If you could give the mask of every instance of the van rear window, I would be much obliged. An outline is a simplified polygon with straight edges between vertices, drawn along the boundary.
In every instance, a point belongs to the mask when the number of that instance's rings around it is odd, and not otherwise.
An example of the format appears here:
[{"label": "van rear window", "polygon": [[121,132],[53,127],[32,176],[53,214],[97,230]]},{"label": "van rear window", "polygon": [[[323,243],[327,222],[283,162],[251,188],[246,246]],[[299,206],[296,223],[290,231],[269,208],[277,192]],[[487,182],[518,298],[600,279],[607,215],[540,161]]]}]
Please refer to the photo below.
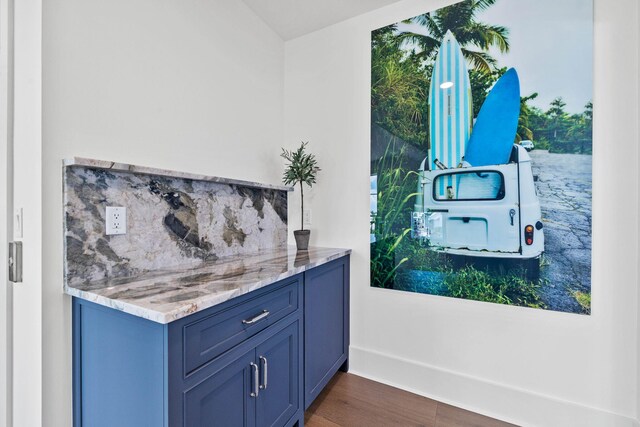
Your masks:
[{"label": "van rear window", "polygon": [[504,177],[500,172],[492,171],[475,171],[471,172],[455,172],[447,174],[438,175],[433,183],[433,196],[435,200],[442,201],[468,201],[499,200],[503,199],[505,194],[504,183]]}]

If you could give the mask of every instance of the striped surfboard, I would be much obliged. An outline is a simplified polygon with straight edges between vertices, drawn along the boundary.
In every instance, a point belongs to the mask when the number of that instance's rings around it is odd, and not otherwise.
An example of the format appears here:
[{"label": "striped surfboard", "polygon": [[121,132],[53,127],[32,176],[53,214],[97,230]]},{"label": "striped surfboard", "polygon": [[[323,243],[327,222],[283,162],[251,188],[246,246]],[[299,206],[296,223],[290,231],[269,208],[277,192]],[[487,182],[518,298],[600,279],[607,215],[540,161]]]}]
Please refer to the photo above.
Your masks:
[{"label": "striped surfboard", "polygon": [[[459,44],[451,31],[447,31],[437,55],[432,74],[429,98],[430,147],[428,155],[428,169],[437,169],[436,161],[440,162],[447,168],[454,168],[458,166],[465,154],[466,146],[470,136],[472,124],[472,97],[468,69]],[[442,184],[441,195],[446,194],[445,182],[441,180]]]}]

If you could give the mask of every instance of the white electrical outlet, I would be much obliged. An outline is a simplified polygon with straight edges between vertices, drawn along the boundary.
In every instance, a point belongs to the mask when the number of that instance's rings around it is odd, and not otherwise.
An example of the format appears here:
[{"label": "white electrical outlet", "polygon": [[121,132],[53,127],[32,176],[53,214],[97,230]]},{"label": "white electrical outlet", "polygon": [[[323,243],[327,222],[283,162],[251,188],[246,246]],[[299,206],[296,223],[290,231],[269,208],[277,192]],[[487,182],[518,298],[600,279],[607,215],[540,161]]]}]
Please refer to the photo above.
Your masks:
[{"label": "white electrical outlet", "polygon": [[106,235],[119,235],[126,234],[127,221],[126,208],[124,207],[106,207]]},{"label": "white electrical outlet", "polygon": [[312,213],[311,209],[305,209],[303,213],[303,219],[304,225],[312,225]]}]

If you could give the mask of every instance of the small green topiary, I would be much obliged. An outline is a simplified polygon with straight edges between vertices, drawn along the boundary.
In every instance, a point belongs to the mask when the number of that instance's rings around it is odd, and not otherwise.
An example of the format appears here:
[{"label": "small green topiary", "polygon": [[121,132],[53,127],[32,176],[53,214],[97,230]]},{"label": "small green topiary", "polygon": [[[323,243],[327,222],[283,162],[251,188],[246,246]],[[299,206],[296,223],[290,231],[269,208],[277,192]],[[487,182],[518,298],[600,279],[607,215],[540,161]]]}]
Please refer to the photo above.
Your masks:
[{"label": "small green topiary", "polygon": [[282,148],[281,156],[288,161],[283,176],[283,183],[286,185],[294,185],[299,184],[301,193],[301,230],[304,230],[304,200],[303,183],[311,187],[316,183],[316,175],[321,169],[317,166],[317,162],[315,155],[304,152],[308,142],[302,142],[300,147],[292,152]]}]

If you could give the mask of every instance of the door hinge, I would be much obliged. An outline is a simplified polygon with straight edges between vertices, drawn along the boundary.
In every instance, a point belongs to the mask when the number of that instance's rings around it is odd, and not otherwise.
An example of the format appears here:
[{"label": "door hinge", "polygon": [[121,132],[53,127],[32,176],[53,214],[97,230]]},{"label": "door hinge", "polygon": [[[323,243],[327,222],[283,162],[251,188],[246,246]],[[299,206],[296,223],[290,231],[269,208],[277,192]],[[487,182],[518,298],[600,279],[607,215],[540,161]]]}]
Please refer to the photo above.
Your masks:
[{"label": "door hinge", "polygon": [[23,279],[22,274],[23,270],[22,266],[23,262],[22,255],[22,242],[18,241],[9,242],[9,253],[8,257],[9,277],[9,281],[16,283],[20,283]]}]

